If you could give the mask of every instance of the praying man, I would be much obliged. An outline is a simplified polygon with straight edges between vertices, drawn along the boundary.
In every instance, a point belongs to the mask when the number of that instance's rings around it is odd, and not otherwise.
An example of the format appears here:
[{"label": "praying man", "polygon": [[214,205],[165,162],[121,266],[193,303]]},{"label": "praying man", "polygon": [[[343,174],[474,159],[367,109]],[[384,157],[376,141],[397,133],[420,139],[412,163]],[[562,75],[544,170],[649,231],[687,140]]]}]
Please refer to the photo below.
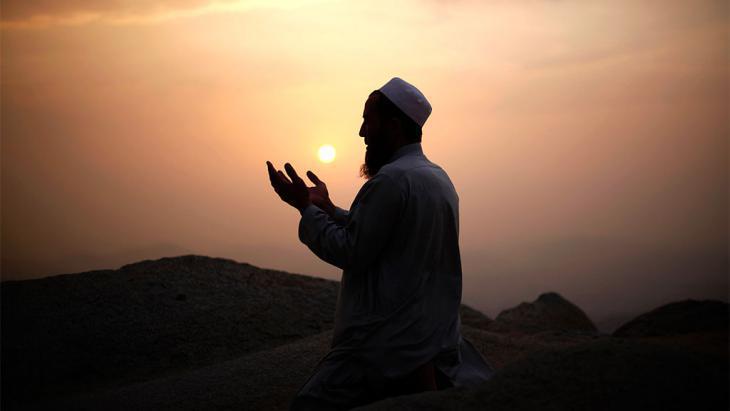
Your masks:
[{"label": "praying man", "polygon": [[461,334],[459,309],[462,295],[462,274],[459,245],[459,197],[446,171],[425,156],[421,145],[423,125],[432,111],[430,103],[416,87],[395,76],[379,89],[372,92],[365,102],[362,125],[359,132],[366,146],[365,161],[359,173],[366,180],[348,210],[335,206],[330,199],[326,184],[310,171],[306,174],[315,186],[309,188],[289,163],[285,164],[286,175],[267,161],[270,182],[278,196],[301,213],[298,229],[299,239],[319,258],[343,270],[336,307],[334,328],[330,351],[323,357],[290,404],[290,410],[344,410],[392,396],[478,384],[492,377],[495,370]]}]

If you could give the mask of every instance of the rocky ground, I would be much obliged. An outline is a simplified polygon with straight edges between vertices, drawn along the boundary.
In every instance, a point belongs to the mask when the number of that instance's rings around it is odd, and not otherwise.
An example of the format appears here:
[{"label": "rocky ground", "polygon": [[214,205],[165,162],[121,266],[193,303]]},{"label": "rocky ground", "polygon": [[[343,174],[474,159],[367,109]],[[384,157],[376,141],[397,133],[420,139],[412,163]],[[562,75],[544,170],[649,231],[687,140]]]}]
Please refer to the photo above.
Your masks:
[{"label": "rocky ground", "polygon": [[[2,308],[2,409],[147,410],[284,409],[329,347],[338,282],[256,267],[226,259],[189,255],[130,264],[119,269],[56,276],[35,280],[3,282],[0,287]],[[534,301],[503,310],[494,320],[467,306],[462,306],[462,333],[498,371],[494,378],[481,386],[398,397],[371,404],[363,409],[498,409],[728,409],[728,304],[724,302],[685,300],[659,307],[624,324],[611,335],[599,332],[584,312],[555,292],[545,292]]]}]

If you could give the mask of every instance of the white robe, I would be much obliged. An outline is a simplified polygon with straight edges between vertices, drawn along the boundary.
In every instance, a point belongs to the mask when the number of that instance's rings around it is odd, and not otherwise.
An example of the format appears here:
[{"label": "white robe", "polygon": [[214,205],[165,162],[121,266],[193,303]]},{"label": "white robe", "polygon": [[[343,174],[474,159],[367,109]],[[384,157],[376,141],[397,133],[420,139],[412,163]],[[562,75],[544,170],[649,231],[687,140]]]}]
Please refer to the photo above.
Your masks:
[{"label": "white robe", "polygon": [[377,395],[377,387],[386,379],[403,377],[430,360],[456,387],[478,384],[492,377],[494,370],[460,332],[459,310],[462,292],[462,274],[458,238],[459,225],[458,196],[446,172],[424,156],[420,142],[400,147],[382,168],[362,186],[348,211],[338,208],[333,218],[313,204],[303,209],[299,227],[299,238],[319,257],[343,270],[336,309],[334,333],[330,351],[321,361],[297,395],[319,398],[334,404],[350,404],[363,397]]}]

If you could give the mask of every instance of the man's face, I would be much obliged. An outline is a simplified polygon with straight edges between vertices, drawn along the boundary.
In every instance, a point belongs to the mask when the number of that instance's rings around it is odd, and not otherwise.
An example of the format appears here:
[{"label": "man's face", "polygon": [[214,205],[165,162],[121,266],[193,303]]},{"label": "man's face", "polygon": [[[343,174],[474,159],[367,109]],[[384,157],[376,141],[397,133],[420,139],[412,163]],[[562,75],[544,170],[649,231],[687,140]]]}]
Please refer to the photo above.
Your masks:
[{"label": "man's face", "polygon": [[379,169],[383,166],[393,153],[393,142],[392,134],[387,126],[388,123],[381,116],[377,106],[377,100],[380,95],[374,94],[369,96],[365,104],[363,115],[363,122],[360,129],[359,135],[364,138],[366,149],[365,162],[361,167],[361,175],[367,179],[376,174]]},{"label": "man's face", "polygon": [[378,95],[370,95],[366,102],[363,114],[363,122],[360,129],[359,135],[365,139],[364,141],[367,147],[374,140],[378,140],[378,134],[380,131],[380,116],[376,104]]}]

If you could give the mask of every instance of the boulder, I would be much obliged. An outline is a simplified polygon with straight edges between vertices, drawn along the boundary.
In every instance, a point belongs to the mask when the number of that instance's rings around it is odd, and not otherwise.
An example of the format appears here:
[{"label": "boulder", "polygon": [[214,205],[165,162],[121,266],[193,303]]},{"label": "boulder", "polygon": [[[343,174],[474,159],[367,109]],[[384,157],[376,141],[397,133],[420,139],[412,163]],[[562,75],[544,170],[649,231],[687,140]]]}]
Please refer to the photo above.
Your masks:
[{"label": "boulder", "polygon": [[486,329],[493,320],[484,314],[479,311],[472,308],[466,305],[462,304],[460,310],[461,324],[473,327],[482,329]]}]

